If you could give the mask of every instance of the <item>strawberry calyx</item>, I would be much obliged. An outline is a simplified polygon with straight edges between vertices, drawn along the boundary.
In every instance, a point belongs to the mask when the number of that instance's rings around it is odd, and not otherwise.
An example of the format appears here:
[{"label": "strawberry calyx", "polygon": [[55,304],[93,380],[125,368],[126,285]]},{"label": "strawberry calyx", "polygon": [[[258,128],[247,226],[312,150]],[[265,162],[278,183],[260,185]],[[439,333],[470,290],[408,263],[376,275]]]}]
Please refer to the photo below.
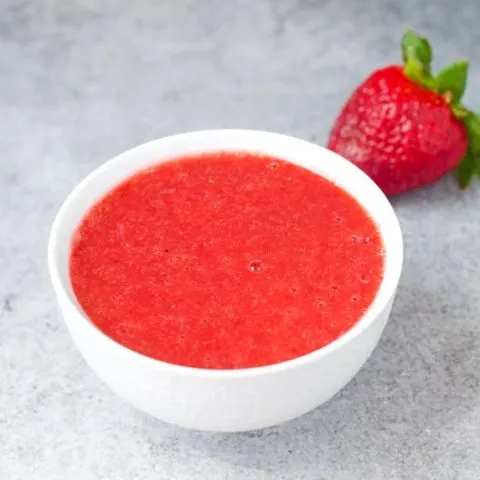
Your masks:
[{"label": "strawberry calyx", "polygon": [[469,61],[465,59],[456,61],[440,71],[436,76],[432,75],[431,64],[433,55],[431,46],[428,40],[409,29],[403,36],[401,44],[405,75],[417,84],[442,96],[450,107],[454,116],[463,123],[467,131],[469,140],[467,150],[464,157],[457,168],[457,178],[461,188],[466,188],[475,175],[480,176],[480,115],[466,108],[461,102],[467,83]]}]

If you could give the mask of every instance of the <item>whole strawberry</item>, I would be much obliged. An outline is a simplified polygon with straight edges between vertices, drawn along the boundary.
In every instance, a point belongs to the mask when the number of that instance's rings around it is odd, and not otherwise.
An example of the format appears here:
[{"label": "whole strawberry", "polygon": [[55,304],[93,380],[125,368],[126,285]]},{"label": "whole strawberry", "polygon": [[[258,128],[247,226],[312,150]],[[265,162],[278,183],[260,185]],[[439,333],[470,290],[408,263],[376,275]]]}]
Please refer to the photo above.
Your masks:
[{"label": "whole strawberry", "polygon": [[409,30],[402,39],[404,66],[390,66],[377,70],[358,87],[344,106],[331,131],[327,147],[348,159],[370,176],[387,195],[394,195],[431,183],[456,167],[460,187],[465,188],[475,174],[480,174],[480,116],[467,110],[460,102],[466,86],[468,62],[463,60],[454,63],[440,72],[437,76],[433,76],[430,68],[432,56],[430,45],[426,39]]}]

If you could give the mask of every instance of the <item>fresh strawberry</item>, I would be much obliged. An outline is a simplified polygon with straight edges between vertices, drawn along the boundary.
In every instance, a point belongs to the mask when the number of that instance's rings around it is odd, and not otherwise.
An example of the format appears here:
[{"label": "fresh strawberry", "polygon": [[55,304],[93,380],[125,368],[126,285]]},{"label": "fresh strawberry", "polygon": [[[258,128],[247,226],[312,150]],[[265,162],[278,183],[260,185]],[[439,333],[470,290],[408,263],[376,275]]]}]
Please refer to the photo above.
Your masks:
[{"label": "fresh strawberry", "polygon": [[440,72],[436,77],[431,74],[430,66],[432,57],[430,45],[426,39],[409,30],[403,37],[402,44],[404,66],[390,66],[377,70],[356,89],[344,106],[331,131],[328,147],[353,162],[371,177],[387,195],[394,195],[432,183],[456,167],[460,187],[466,188],[475,174],[480,174],[480,116],[466,109],[460,102],[466,86],[468,62],[463,60],[454,63]]}]

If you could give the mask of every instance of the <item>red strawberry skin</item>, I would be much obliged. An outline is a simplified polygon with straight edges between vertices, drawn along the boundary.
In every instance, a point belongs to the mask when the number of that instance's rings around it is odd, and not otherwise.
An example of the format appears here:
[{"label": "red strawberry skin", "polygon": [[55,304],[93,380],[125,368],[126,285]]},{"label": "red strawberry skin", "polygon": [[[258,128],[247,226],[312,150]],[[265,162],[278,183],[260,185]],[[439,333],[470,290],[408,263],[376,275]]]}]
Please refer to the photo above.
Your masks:
[{"label": "red strawberry skin", "polygon": [[454,117],[446,100],[441,96],[416,84],[406,76],[401,66],[389,66],[376,71],[357,88],[344,106],[331,131],[327,147],[346,158],[359,167],[373,179],[386,195],[391,196],[432,183],[451,170],[458,166],[465,154],[468,143],[468,135],[464,124]]}]

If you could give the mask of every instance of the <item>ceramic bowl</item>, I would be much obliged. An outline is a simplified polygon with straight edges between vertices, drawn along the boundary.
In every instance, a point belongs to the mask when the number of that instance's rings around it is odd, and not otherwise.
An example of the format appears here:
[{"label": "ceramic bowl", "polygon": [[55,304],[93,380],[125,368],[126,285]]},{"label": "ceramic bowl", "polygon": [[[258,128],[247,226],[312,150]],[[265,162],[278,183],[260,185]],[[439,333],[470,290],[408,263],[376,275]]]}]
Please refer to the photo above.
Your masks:
[{"label": "ceramic bowl", "polygon": [[[402,235],[397,218],[389,202],[377,186],[359,169],[331,151],[303,140],[280,134],[245,130],[211,130],[187,133],[158,139],[134,148],[106,162],[81,182],[66,199],[52,226],[48,249],[48,261],[52,283],[65,321],[75,343],[88,364],[113,392],[142,411],[166,422],[189,428],[210,431],[242,431],[271,426],[298,417],[327,401],[346,385],[362,367],[377,344],[389,316],[402,269],[403,253]],[[117,184],[145,167],[182,155],[219,150],[250,151],[272,155],[302,166],[333,181],[356,198],[365,208],[378,225],[385,246],[385,268],[384,277],[373,303],[356,325],[335,341],[312,353],[281,363],[257,368],[233,370],[212,370],[191,368],[162,362],[142,355],[119,344],[101,332],[84,314],[73,293],[68,270],[71,236],[90,207]]]}]

